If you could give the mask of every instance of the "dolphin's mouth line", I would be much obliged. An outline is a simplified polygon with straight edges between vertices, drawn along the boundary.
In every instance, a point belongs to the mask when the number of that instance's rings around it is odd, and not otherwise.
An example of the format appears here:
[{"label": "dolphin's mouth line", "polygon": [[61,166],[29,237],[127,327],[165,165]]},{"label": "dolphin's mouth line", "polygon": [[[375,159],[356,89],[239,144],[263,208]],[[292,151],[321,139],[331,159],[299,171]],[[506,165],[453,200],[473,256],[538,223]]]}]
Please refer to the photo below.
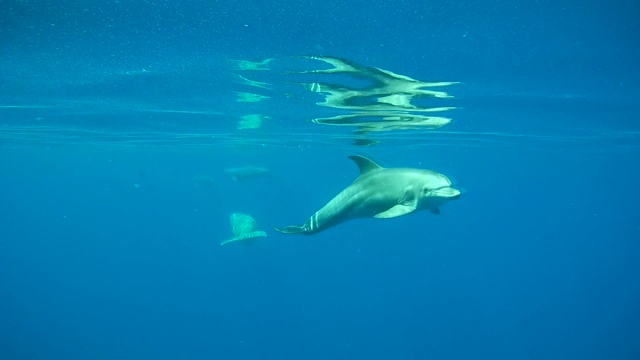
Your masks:
[{"label": "dolphin's mouth line", "polygon": [[443,189],[450,188],[456,190],[458,190],[452,186],[454,185],[450,185],[448,186],[442,186],[438,188],[433,188],[433,191],[435,191]]},{"label": "dolphin's mouth line", "polygon": [[[432,189],[431,192],[435,193],[437,197],[438,196],[445,197],[443,198],[455,199],[459,198],[462,193],[459,189],[455,188],[452,184],[447,186],[440,186],[442,187]],[[452,194],[444,194],[440,193],[444,190],[448,190],[452,192]]]}]

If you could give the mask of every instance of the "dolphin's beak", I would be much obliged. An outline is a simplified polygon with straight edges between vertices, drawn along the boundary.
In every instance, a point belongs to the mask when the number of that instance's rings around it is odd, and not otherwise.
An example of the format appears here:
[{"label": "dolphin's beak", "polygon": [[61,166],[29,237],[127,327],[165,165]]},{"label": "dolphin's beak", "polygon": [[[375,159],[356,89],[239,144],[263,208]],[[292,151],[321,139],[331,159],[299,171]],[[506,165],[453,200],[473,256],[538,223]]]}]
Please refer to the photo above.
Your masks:
[{"label": "dolphin's beak", "polygon": [[460,190],[451,188],[454,190],[455,195],[452,196],[451,199],[458,199],[461,195],[462,194]]},{"label": "dolphin's beak", "polygon": [[461,191],[452,187],[445,187],[440,189],[439,189],[434,192],[434,195],[437,196],[449,199],[456,199],[460,197],[461,193]]}]

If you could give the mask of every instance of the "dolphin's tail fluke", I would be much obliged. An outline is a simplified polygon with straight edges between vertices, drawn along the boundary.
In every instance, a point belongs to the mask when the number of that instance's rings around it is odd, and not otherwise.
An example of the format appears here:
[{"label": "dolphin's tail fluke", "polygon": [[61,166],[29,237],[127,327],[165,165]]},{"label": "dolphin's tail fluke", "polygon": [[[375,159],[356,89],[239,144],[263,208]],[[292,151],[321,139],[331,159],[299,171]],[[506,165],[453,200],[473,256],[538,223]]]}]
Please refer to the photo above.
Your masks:
[{"label": "dolphin's tail fluke", "polygon": [[274,227],[275,230],[281,233],[286,234],[302,234],[306,233],[306,227],[303,225],[289,225],[291,226],[278,227]]}]

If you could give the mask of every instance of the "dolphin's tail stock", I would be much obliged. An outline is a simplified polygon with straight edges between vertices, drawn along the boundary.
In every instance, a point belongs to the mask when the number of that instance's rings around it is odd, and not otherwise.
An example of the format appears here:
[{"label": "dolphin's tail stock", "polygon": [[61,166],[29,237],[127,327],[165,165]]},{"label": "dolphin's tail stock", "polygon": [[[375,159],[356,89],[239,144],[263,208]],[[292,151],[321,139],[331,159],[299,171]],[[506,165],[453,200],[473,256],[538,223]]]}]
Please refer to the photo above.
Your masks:
[{"label": "dolphin's tail stock", "polygon": [[307,233],[305,225],[289,225],[291,226],[278,227],[274,227],[275,230],[281,233],[286,234],[303,234]]}]

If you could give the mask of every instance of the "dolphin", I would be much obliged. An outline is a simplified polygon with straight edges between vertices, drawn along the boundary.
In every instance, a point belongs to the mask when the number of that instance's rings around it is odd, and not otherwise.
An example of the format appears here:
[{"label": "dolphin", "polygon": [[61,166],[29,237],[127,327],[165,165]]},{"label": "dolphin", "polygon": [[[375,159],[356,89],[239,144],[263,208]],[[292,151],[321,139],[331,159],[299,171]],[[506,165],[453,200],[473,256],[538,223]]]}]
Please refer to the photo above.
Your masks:
[{"label": "dolphin", "polygon": [[406,168],[385,168],[363,156],[356,155],[348,157],[359,167],[360,173],[358,178],[313,215],[303,225],[293,225],[275,228],[278,232],[286,234],[302,234],[309,235],[322,231],[351,219],[372,217],[379,218],[393,218],[405,215],[418,210],[429,210],[435,214],[439,214],[441,206],[449,200],[456,199],[461,195],[461,191],[453,187],[450,179],[445,175],[429,170]]},{"label": "dolphin", "polygon": [[234,182],[238,182],[240,183],[248,181],[253,180],[270,177],[272,175],[269,169],[253,166],[245,166],[243,167],[228,168],[223,171],[232,178]]}]

